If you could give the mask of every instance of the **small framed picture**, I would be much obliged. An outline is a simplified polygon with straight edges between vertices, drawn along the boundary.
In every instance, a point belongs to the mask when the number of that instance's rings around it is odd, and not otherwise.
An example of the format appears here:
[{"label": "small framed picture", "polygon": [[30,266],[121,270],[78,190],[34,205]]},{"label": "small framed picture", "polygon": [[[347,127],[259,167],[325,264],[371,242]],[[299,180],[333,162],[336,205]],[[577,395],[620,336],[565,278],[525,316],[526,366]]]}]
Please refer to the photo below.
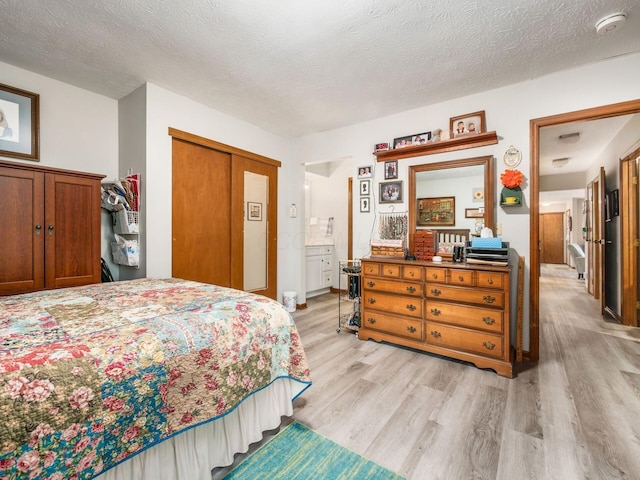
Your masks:
[{"label": "small framed picture", "polygon": [[371,178],[372,176],[372,166],[362,166],[358,168],[358,178]]},{"label": "small framed picture", "polygon": [[39,95],[12,87],[0,84],[0,156],[17,158],[35,161],[39,161]]},{"label": "small framed picture", "polygon": [[381,182],[379,185],[379,203],[401,203],[403,200],[402,181],[396,181],[392,182]]},{"label": "small framed picture", "polygon": [[374,151],[377,152],[385,151],[389,150],[389,143],[385,143],[387,142],[383,143],[379,143],[375,144]]},{"label": "small framed picture", "polygon": [[370,195],[370,190],[371,180],[361,180],[360,183],[360,195],[362,196],[366,196]]},{"label": "small framed picture", "polygon": [[385,180],[396,179],[398,178],[398,164],[397,160],[392,160],[394,161],[389,161],[385,162],[384,167],[385,177],[384,175]]},{"label": "small framed picture", "polygon": [[262,221],[262,203],[252,202],[247,202],[247,219],[250,221]]},{"label": "small framed picture", "polygon": [[417,226],[455,226],[455,197],[434,197],[430,198],[421,198],[417,199],[418,210],[417,215]]},{"label": "small framed picture", "polygon": [[465,208],[465,218],[483,218],[484,216],[484,208]]},{"label": "small framed picture", "polygon": [[360,200],[360,211],[361,213],[365,213],[370,212],[370,197],[368,196],[366,197],[361,197]]},{"label": "small framed picture", "polygon": [[472,189],[472,201],[475,202],[484,202],[484,188],[482,187],[476,187]]},{"label": "small framed picture", "polygon": [[454,137],[454,138],[462,136],[478,134],[486,132],[485,110],[464,115],[450,118],[450,129]]}]

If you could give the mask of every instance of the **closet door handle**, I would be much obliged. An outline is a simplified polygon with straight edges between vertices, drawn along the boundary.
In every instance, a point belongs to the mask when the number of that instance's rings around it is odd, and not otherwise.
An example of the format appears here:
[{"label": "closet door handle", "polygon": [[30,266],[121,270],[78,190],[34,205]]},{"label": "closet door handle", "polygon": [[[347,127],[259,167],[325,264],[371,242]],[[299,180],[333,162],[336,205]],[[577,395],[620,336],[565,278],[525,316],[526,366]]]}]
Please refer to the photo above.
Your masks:
[{"label": "closet door handle", "polygon": [[53,234],[54,226],[51,224],[48,226],[49,236],[52,236]]},{"label": "closet door handle", "polygon": [[40,235],[41,231],[42,228],[40,224],[39,224],[35,226],[36,234],[36,235]]}]

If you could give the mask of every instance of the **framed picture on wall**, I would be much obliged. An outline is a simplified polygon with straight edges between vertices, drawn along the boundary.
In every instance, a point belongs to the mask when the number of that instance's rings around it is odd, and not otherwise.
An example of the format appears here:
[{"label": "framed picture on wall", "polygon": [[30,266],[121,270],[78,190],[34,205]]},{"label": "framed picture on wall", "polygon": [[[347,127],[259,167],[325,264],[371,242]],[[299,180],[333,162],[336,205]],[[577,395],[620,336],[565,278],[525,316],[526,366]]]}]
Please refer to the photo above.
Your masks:
[{"label": "framed picture on wall", "polygon": [[394,161],[389,161],[385,162],[384,167],[385,176],[385,180],[397,179],[398,177],[398,164],[397,160],[392,160]]},{"label": "framed picture on wall", "polygon": [[393,182],[381,182],[379,185],[379,203],[401,203],[403,198],[402,181],[397,181]]},{"label": "framed picture on wall", "polygon": [[262,203],[252,202],[247,202],[247,219],[250,221],[262,221]]},{"label": "framed picture on wall", "polygon": [[360,211],[361,213],[365,213],[370,212],[370,197],[366,196],[368,197],[361,197],[360,200]]},{"label": "framed picture on wall", "polygon": [[362,166],[358,168],[358,177],[359,179],[364,178],[371,178],[372,176],[372,166],[368,165],[370,166]]},{"label": "framed picture on wall", "polygon": [[455,197],[435,197],[431,198],[423,198],[417,199],[417,226],[455,226]]},{"label": "framed picture on wall", "polygon": [[370,195],[370,190],[371,180],[361,180],[360,183],[360,195],[363,196]]},{"label": "framed picture on wall", "polygon": [[0,156],[4,156],[29,160],[39,161],[39,95],[12,87],[0,84]]}]

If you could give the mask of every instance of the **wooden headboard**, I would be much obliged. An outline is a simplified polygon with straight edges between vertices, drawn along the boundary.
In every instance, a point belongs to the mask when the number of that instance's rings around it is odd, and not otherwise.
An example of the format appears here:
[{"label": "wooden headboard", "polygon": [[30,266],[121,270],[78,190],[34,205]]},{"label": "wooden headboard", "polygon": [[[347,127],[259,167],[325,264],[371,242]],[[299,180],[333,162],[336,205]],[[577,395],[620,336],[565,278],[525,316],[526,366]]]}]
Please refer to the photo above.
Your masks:
[{"label": "wooden headboard", "polygon": [[453,244],[464,246],[467,241],[470,241],[470,229],[433,229],[437,237],[437,251],[439,254],[443,253],[447,254],[452,253]]}]

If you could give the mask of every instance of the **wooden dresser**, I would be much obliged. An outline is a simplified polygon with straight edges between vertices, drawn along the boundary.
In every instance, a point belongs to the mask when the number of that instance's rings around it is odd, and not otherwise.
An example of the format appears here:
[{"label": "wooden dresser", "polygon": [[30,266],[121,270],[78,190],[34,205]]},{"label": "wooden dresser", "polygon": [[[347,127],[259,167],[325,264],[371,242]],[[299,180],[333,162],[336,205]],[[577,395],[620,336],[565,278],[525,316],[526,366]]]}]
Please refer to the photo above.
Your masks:
[{"label": "wooden dresser", "polygon": [[511,378],[513,373],[510,343],[509,286],[510,268],[454,263],[440,263],[371,258],[362,260],[362,323],[358,336],[362,340],[384,341],[446,356],[473,363],[478,367],[494,369],[499,375]]}]

